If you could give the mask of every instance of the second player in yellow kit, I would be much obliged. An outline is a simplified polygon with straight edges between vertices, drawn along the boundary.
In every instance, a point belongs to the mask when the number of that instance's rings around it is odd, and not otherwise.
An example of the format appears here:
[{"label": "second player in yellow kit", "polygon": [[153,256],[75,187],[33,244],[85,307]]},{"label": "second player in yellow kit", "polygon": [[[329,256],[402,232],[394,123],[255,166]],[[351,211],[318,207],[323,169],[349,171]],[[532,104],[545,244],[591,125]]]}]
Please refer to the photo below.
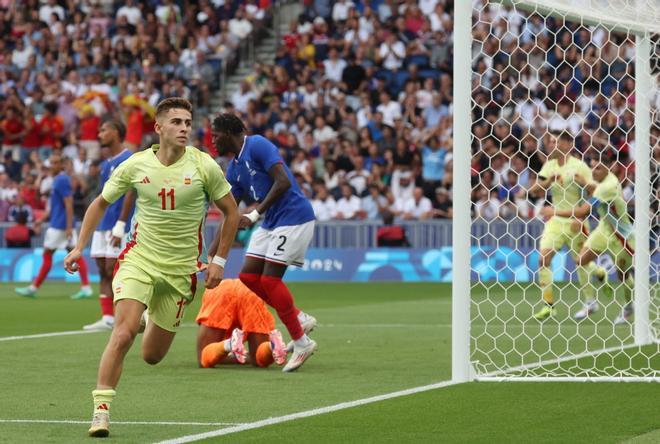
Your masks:
[{"label": "second player in yellow kit", "polygon": [[187,144],[192,126],[192,105],[183,98],[167,98],[156,109],[155,131],[159,136],[159,144],[134,155],[117,167],[105,185],[102,194],[95,199],[86,211],[77,245],[63,261],[67,272],[76,272],[76,263],[109,204],[131,189],[136,189],[137,198],[130,242],[118,258],[118,266],[113,281],[115,309],[115,325],[100,361],[96,387],[93,392],[94,412],[89,434],[95,437],[109,436],[109,412],[122,371],[124,359],[139,330],[143,313],[147,310],[150,315],[142,341],[142,357],[149,364],[158,364],[168,352],[183,314],[185,305],[193,298],[203,247],[203,226],[209,200],[214,202],[224,215],[224,221],[213,245],[220,245],[208,254],[214,257],[207,270],[206,288],[215,288],[223,278],[225,261],[238,227],[239,216],[235,201],[222,171],[212,158]]},{"label": "second player in yellow kit", "polygon": [[[549,158],[538,174],[538,180],[527,192],[532,192],[539,189],[551,193],[552,207],[556,209],[570,211],[586,202],[587,194],[582,185],[575,180],[576,176],[591,180],[591,170],[587,164],[571,154],[574,145],[574,138],[568,133],[548,134]],[[540,254],[539,282],[544,303],[543,308],[534,315],[537,319],[544,319],[554,314],[553,276],[551,262],[556,252],[566,246],[576,260],[582,247],[588,236],[588,227],[583,221],[572,216],[565,217],[552,216],[545,225],[539,244]],[[585,267],[577,269],[580,292],[594,292],[589,281],[592,273],[604,279],[605,271],[592,263]]]}]

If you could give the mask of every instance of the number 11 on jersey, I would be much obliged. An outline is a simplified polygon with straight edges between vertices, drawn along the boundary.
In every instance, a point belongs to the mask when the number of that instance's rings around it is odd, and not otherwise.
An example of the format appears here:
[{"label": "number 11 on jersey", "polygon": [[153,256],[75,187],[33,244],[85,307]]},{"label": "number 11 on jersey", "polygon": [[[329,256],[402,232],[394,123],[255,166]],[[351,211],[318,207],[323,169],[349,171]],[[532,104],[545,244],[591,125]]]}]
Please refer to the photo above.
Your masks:
[{"label": "number 11 on jersey", "polygon": [[165,188],[162,188],[160,192],[157,195],[161,197],[161,205],[163,210],[167,210],[166,201],[166,197],[170,197],[170,210],[174,210],[175,208],[175,191],[172,187],[167,193]]}]

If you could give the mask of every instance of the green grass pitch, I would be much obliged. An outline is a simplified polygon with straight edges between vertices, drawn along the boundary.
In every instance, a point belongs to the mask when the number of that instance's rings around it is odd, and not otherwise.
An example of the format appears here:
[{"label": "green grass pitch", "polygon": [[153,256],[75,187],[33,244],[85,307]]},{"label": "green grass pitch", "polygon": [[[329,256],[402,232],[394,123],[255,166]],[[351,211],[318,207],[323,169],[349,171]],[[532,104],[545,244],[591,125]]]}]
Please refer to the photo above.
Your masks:
[{"label": "green grass pitch", "polygon": [[[166,360],[154,367],[140,361],[139,338],[128,356],[112,410],[111,443],[157,442],[210,431],[449,380],[451,376],[451,288],[443,284],[355,284],[301,283],[290,285],[299,305],[319,319],[319,327],[311,334],[319,343],[319,350],[299,372],[285,375],[275,365],[267,370],[233,366],[205,370],[196,368],[194,345],[196,330],[193,324],[201,295],[186,313],[185,321]],[[477,382],[446,387],[210,439],[203,442],[483,442],[660,443],[660,383],[503,383]],[[98,333],[6,340],[7,337],[80,330],[82,325],[96,320],[100,310],[96,299],[73,301],[68,298],[76,286],[47,282],[36,300],[22,298],[13,294],[13,284],[0,286],[0,443],[64,443],[91,442],[86,433],[92,409],[91,400],[99,357],[109,333]],[[497,370],[506,356],[514,366],[549,347],[535,338],[526,343],[521,338],[547,328],[555,353],[599,345],[587,332],[610,328],[596,319],[588,329],[558,318],[551,324],[512,323],[513,313],[501,303],[502,294],[494,290],[479,289],[482,323],[473,311],[474,328],[481,333],[480,348],[486,350],[490,344],[516,349],[514,353],[478,357],[486,370]],[[508,295],[526,309],[535,303],[533,295],[510,289]],[[574,294],[568,291],[559,312],[566,317]],[[631,332],[621,328],[612,331],[617,338],[627,338]],[[606,311],[598,319],[606,319],[614,313]],[[660,369],[657,358],[647,364]],[[579,343],[579,333],[591,339]],[[524,353],[524,347],[536,351]]]}]

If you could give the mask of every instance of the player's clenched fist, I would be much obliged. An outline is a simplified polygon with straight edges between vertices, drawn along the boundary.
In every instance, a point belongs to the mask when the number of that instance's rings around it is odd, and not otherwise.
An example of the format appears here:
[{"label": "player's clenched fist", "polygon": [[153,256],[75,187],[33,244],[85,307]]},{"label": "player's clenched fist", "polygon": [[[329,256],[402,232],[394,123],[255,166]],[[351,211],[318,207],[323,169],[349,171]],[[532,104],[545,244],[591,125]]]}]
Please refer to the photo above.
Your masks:
[{"label": "player's clenched fist", "polygon": [[64,267],[67,272],[71,274],[75,273],[78,269],[78,261],[82,256],[82,252],[76,248],[72,249],[64,260]]},{"label": "player's clenched fist", "polygon": [[206,289],[212,289],[218,286],[222,280],[224,276],[224,268],[214,263],[210,263],[207,270],[207,274],[205,284]]}]

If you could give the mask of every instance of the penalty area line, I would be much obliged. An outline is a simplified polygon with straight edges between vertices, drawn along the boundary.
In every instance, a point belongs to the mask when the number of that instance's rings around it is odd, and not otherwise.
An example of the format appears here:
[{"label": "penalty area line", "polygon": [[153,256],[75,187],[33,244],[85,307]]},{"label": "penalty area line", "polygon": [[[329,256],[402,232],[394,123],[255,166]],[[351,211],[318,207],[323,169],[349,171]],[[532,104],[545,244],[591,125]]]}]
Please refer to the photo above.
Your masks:
[{"label": "penalty area line", "polygon": [[168,440],[160,441],[155,444],[182,444],[220,436],[228,435],[245,431],[282,423],[290,421],[319,415],[364,405],[395,398],[424,392],[454,385],[459,383],[450,381],[441,382],[375,396],[336,404],[324,407],[304,411],[282,416],[270,418],[254,422],[248,423],[197,434],[188,435]]}]

